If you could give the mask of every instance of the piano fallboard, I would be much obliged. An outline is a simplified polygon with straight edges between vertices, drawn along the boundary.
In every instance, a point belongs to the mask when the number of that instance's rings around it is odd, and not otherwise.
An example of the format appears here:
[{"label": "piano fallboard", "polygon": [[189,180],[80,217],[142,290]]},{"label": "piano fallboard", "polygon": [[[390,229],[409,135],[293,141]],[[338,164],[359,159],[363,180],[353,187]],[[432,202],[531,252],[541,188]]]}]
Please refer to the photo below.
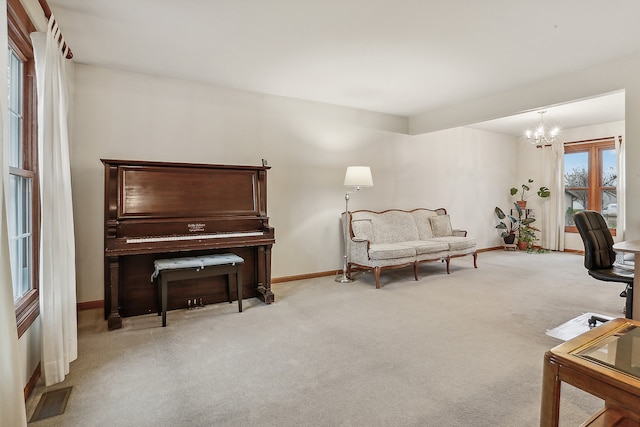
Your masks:
[{"label": "piano fallboard", "polygon": [[194,250],[233,248],[262,245],[271,245],[275,243],[274,228],[263,231],[233,232],[225,232],[209,234],[173,235],[126,237],[114,239],[105,251],[105,256],[116,256],[133,255],[147,253],[178,252]]}]

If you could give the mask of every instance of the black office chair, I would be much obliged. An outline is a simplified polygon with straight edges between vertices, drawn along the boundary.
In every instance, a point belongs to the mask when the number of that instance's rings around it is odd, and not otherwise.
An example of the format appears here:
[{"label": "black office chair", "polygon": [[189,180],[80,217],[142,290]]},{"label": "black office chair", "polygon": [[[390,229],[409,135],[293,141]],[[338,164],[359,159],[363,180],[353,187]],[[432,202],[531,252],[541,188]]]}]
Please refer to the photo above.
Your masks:
[{"label": "black office chair", "polygon": [[614,264],[616,257],[615,251],[613,249],[613,239],[605,220],[599,212],[588,210],[575,213],[574,220],[577,228],[583,241],[585,249],[584,265],[588,270],[589,275],[599,280],[611,282],[623,283],[627,286],[620,296],[626,298],[625,307],[625,318],[632,318],[633,284],[634,276],[633,272],[619,267]]}]

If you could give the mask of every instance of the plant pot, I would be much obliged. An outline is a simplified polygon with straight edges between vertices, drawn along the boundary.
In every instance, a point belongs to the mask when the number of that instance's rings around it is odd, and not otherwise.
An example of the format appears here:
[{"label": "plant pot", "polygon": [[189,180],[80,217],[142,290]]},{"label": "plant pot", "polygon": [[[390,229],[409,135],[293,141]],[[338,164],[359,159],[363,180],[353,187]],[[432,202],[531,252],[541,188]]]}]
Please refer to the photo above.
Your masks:
[{"label": "plant pot", "polygon": [[527,250],[528,244],[528,242],[524,241],[518,241],[518,249],[521,250]]},{"label": "plant pot", "polygon": [[503,238],[505,244],[513,244],[515,240],[515,234],[509,234],[509,235]]},{"label": "plant pot", "polygon": [[521,209],[525,209],[526,207],[527,201],[525,200],[518,200],[516,202]]}]

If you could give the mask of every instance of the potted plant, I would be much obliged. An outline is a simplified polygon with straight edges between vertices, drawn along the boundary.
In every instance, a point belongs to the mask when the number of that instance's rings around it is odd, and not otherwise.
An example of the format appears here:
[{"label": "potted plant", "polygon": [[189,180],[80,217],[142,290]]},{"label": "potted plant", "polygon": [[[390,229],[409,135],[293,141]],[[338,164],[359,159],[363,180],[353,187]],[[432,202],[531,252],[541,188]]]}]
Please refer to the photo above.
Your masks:
[{"label": "potted plant", "polygon": [[523,212],[517,203],[513,203],[518,216],[508,215],[503,212],[501,208],[495,207],[494,211],[500,222],[494,227],[497,229],[502,230],[501,236],[506,244],[513,244],[517,235],[518,239],[519,246],[524,246],[524,250],[528,247],[527,243],[535,241],[535,235],[534,231],[539,231],[533,227],[529,225],[535,221],[535,218],[522,218]]},{"label": "potted plant", "polygon": [[537,235],[536,237],[535,231],[541,231],[538,229],[530,225],[522,225],[519,230],[518,237],[518,249],[522,250],[526,250],[529,252],[533,250],[533,242],[537,240]]},{"label": "potted plant", "polygon": [[517,220],[511,215],[506,215],[499,207],[495,207],[494,211],[496,215],[500,221],[495,227],[497,229],[502,230],[501,235],[505,244],[513,244],[515,240],[516,234],[516,228]]},{"label": "potted plant", "polygon": [[[527,198],[531,196],[531,194],[527,194],[531,189],[530,185],[535,181],[532,179],[528,179],[527,182],[521,185],[520,188],[514,187],[510,188],[510,195],[513,196],[518,195],[518,199],[516,202],[522,210],[526,207]],[[545,198],[550,196],[550,188],[543,186],[537,190],[536,194],[541,198]]]}]

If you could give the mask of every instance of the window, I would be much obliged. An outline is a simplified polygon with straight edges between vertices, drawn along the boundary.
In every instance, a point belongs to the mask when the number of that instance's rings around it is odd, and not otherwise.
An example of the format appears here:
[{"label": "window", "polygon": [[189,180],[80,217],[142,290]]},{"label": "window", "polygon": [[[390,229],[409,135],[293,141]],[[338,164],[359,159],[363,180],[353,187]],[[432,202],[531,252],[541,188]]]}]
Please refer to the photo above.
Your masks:
[{"label": "window", "polygon": [[15,309],[19,336],[23,334],[39,314],[38,288],[39,214],[38,180],[37,171],[37,143],[35,67],[29,33],[35,30],[25,11],[18,0],[8,0],[7,5],[7,16],[9,41],[8,56],[8,104],[9,116],[7,121],[9,128],[9,204],[8,209],[11,268]]},{"label": "window", "polygon": [[[617,158],[615,148],[615,141],[613,137],[605,139],[572,143],[565,146],[564,164],[565,206],[565,231],[572,232],[577,232],[572,216],[577,212],[585,209],[594,210],[602,213],[609,227],[615,229],[617,224],[617,181],[618,177],[617,164]],[[611,230],[614,235],[616,230]]]}]

